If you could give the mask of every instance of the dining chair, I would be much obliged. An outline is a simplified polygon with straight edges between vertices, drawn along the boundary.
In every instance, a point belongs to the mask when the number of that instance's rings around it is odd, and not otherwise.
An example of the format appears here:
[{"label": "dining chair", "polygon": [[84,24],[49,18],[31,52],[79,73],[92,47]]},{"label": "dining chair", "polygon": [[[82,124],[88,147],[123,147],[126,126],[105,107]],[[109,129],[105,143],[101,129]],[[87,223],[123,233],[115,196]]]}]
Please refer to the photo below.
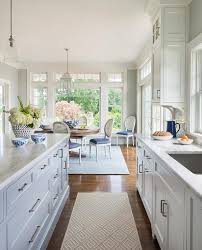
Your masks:
[{"label": "dining chair", "polygon": [[136,117],[134,116],[129,116],[125,119],[124,126],[125,130],[117,132],[116,134],[117,140],[117,145],[119,144],[119,140],[120,136],[122,138],[126,138],[126,143],[128,148],[129,140],[129,138],[132,138],[133,147],[135,144],[135,135],[134,135],[136,123]]},{"label": "dining chair", "polygon": [[[68,125],[63,122],[54,122],[53,125],[53,133],[66,133],[70,135],[71,133],[71,131]],[[70,139],[69,140],[69,152],[72,151],[79,150],[79,164],[81,164],[81,144],[73,142],[72,143]]]},{"label": "dining chair", "polygon": [[96,161],[98,161],[98,148],[100,147],[104,147],[105,151],[105,157],[107,154],[107,146],[109,149],[109,155],[111,160],[111,140],[113,125],[113,119],[109,119],[106,123],[104,127],[104,132],[105,136],[102,138],[94,138],[89,141],[89,155],[91,159],[91,154],[92,146],[95,146],[96,148]]}]

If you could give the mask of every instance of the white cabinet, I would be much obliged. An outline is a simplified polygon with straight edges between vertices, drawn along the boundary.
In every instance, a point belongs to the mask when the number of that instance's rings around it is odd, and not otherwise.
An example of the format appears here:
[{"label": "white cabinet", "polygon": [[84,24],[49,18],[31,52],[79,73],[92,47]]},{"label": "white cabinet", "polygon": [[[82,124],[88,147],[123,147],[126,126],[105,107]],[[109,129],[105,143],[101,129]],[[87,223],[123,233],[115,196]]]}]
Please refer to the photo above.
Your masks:
[{"label": "white cabinet", "polygon": [[152,100],[156,102],[159,102],[160,100],[160,76],[161,70],[160,72],[161,62],[161,49],[158,45],[158,47],[155,47],[153,51],[153,58],[152,62],[153,66],[153,71],[152,88]]},{"label": "white cabinet", "polygon": [[167,223],[165,211],[166,201],[166,187],[160,176],[156,175],[154,177],[154,184],[153,188],[154,196],[153,194],[154,199],[153,202],[154,211],[153,218],[153,231],[156,237],[161,248],[162,249],[164,249],[165,244],[166,240],[166,223]]},{"label": "white cabinet", "polygon": [[38,160],[38,162],[34,161],[33,165],[27,170],[10,183],[0,190],[0,250],[18,250],[45,249],[51,236],[51,235],[59,214],[67,199],[69,194],[68,178],[67,173],[68,142],[65,140],[61,144]]},{"label": "white cabinet", "polygon": [[163,162],[154,155],[155,152],[150,152],[148,148],[141,142],[137,139],[137,146],[140,146],[137,150],[137,187],[145,208],[151,223],[153,234],[157,239],[161,248],[165,250],[185,250],[185,242],[184,240],[186,235],[185,208],[185,188],[184,186],[175,175],[167,170],[165,163],[161,163]]},{"label": "white cabinet", "polygon": [[161,5],[160,10],[158,14],[154,19],[153,28],[153,32],[156,25],[156,20],[160,20],[159,25],[159,29],[160,39],[154,41],[153,48],[153,75],[152,79],[153,83],[153,101],[155,102],[160,100],[160,105],[165,105],[182,108],[184,104],[184,99],[185,77],[186,74],[185,69],[186,68],[185,61],[186,50],[187,30],[187,16],[186,7],[181,5],[177,7],[167,6]]},{"label": "white cabinet", "polygon": [[161,105],[168,105],[178,103],[182,103],[184,102],[185,84],[185,43],[183,42],[166,42],[164,43],[163,54],[162,77],[161,86]]}]

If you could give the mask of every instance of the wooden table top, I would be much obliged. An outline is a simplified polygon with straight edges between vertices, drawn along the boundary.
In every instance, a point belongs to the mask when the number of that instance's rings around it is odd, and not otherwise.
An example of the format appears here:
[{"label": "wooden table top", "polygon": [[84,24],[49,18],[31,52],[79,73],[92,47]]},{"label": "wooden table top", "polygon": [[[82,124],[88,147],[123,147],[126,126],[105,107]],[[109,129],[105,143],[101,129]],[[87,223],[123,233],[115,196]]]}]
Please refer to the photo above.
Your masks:
[{"label": "wooden table top", "polygon": [[[82,129],[78,129],[74,128],[76,129],[71,129],[71,133],[70,137],[78,137],[76,138],[80,137],[84,137],[88,135],[92,135],[97,134],[101,131],[100,130],[99,128],[94,128]],[[53,130],[36,130],[35,133],[53,133]]]}]

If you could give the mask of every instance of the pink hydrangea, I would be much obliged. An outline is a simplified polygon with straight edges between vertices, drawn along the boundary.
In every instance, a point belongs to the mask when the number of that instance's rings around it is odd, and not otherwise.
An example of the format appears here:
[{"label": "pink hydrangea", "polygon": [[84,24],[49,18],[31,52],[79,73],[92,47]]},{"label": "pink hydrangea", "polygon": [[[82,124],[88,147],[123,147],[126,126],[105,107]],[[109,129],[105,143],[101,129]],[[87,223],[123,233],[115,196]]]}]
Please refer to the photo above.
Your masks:
[{"label": "pink hydrangea", "polygon": [[61,119],[66,120],[74,120],[78,119],[81,113],[81,109],[80,106],[72,101],[73,102],[61,101],[56,103],[56,116]]}]

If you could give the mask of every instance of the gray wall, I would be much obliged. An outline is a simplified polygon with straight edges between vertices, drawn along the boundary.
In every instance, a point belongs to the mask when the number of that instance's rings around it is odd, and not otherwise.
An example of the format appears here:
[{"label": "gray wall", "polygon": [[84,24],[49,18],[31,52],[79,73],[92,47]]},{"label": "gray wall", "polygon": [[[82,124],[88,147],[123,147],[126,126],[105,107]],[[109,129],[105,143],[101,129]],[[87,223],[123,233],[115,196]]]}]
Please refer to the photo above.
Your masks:
[{"label": "gray wall", "polygon": [[136,117],[137,111],[137,70],[128,70],[127,73],[127,116],[131,115],[135,115]]},{"label": "gray wall", "polygon": [[194,39],[195,37],[201,33],[202,33],[202,0],[192,0],[192,3],[190,5],[190,33],[189,37],[190,41]]}]

